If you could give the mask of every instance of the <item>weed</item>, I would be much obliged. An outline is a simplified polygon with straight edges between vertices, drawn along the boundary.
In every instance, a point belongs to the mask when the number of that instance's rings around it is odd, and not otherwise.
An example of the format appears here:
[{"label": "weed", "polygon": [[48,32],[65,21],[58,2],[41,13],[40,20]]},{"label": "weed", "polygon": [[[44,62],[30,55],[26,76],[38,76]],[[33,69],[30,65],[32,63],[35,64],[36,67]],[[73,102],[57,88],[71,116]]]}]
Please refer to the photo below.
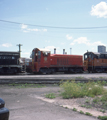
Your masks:
[{"label": "weed", "polygon": [[81,107],[86,107],[86,105],[81,105]]},{"label": "weed", "polygon": [[80,109],[80,114],[84,114],[85,113],[81,110]]},{"label": "weed", "polygon": [[105,113],[105,110],[100,110],[100,112]]},{"label": "weed", "polygon": [[85,107],[87,108],[91,108],[93,106],[90,105],[88,106]]},{"label": "weed", "polygon": [[18,88],[27,88],[31,87],[33,88],[37,88],[46,87],[44,85],[34,84],[29,84],[27,83],[23,84],[19,84],[13,83],[8,85],[11,86]]},{"label": "weed", "polygon": [[56,97],[54,93],[48,93],[50,94],[46,94],[45,97],[48,98],[52,99],[56,98]]},{"label": "weed", "polygon": [[77,111],[77,109],[75,108],[73,108],[73,111]]},{"label": "weed", "polygon": [[101,86],[101,82],[90,82],[82,84],[78,83],[75,83],[75,81],[70,81],[72,82],[68,81],[67,82],[63,82],[60,86],[64,91],[60,94],[64,97],[63,98],[67,99],[72,98],[85,97],[83,96],[95,97],[97,95],[102,95],[105,91],[102,85]]},{"label": "weed", "polygon": [[94,99],[93,100],[94,103],[98,103],[100,101],[99,98],[100,97],[97,97]]},{"label": "weed", "polygon": [[107,120],[107,116],[98,116],[98,119],[105,120]]},{"label": "weed", "polygon": [[90,103],[90,100],[88,99],[84,102],[86,103]]},{"label": "weed", "polygon": [[92,116],[92,114],[88,112],[86,112],[85,115]]}]

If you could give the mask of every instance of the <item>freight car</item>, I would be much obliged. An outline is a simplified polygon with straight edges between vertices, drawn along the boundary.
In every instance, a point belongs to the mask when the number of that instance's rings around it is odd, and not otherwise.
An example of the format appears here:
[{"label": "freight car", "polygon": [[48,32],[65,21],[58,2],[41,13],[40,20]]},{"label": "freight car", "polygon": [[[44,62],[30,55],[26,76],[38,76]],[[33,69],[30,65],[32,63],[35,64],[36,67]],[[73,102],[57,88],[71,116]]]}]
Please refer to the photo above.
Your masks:
[{"label": "freight car", "polygon": [[73,73],[82,73],[84,71],[83,66],[83,56],[81,55],[75,55],[59,54],[51,54],[49,50],[43,49],[34,48],[32,52],[32,62],[29,63],[30,66],[25,66],[27,67],[26,70],[28,72],[30,71],[34,73],[44,73],[48,74],[56,72],[60,72]]},{"label": "freight car", "polygon": [[20,55],[20,53],[18,52],[8,52],[0,51],[0,74],[11,74],[20,73],[22,68],[22,66],[21,66],[19,61]]},{"label": "freight car", "polygon": [[93,52],[89,52],[87,51],[84,55],[84,65],[87,71],[88,69],[88,72],[94,72],[98,73],[107,72],[107,53],[103,53]]}]

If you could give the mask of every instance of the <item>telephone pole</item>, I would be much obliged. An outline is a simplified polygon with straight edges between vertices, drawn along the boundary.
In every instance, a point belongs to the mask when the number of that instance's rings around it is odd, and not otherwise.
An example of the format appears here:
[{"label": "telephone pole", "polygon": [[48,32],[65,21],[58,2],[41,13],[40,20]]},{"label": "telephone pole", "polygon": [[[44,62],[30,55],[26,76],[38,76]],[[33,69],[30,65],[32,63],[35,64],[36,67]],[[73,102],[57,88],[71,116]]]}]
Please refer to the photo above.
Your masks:
[{"label": "telephone pole", "polygon": [[19,50],[20,56],[21,58],[21,46],[23,45],[20,44],[16,45],[19,46]]}]

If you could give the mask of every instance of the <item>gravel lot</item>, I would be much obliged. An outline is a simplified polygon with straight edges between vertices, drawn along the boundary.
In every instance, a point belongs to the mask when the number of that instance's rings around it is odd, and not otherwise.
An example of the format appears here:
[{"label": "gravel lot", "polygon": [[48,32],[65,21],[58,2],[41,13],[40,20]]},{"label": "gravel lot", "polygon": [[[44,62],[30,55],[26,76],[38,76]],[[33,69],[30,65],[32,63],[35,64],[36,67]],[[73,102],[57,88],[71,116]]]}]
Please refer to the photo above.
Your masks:
[{"label": "gravel lot", "polygon": [[[70,103],[71,105],[74,103],[73,101],[62,101],[62,99],[58,97],[58,98],[51,100],[44,98],[44,95],[50,93],[58,93],[60,90],[61,89],[57,86],[49,86],[41,88],[19,88],[1,85],[0,86],[0,97],[5,100],[6,104],[6,106],[4,106],[10,110],[10,113],[9,120],[51,120],[79,120],[97,120],[97,118],[95,117],[88,116],[81,114],[77,112],[75,112],[70,109],[63,108],[65,107],[63,106],[62,108],[62,104],[65,105],[65,102],[66,102],[66,106],[64,106],[70,108],[69,107]],[[68,107],[67,105],[68,103]]]}]

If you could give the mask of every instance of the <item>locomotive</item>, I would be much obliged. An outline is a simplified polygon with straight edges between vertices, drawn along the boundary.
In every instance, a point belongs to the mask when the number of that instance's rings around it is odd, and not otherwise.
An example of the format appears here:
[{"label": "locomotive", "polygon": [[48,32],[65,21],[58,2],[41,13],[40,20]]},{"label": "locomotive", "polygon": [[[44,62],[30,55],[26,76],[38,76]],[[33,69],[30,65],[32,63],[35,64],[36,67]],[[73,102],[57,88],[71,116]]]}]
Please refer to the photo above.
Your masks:
[{"label": "locomotive", "polygon": [[90,72],[94,72],[98,73],[107,72],[107,53],[103,53],[93,52],[89,52],[87,51],[84,55],[84,65],[87,71]]},{"label": "locomotive", "polygon": [[20,73],[22,68],[22,64],[21,66],[19,59],[20,57],[20,53],[18,52],[8,52],[0,51],[0,74],[11,74]]},{"label": "locomotive", "polygon": [[81,55],[75,55],[59,54],[51,54],[49,50],[44,49],[34,48],[32,51],[32,61],[28,63],[30,64],[27,66],[26,67],[26,72],[40,73],[44,73],[48,74],[56,72],[74,73],[83,73],[84,69],[83,64],[83,56]]}]

